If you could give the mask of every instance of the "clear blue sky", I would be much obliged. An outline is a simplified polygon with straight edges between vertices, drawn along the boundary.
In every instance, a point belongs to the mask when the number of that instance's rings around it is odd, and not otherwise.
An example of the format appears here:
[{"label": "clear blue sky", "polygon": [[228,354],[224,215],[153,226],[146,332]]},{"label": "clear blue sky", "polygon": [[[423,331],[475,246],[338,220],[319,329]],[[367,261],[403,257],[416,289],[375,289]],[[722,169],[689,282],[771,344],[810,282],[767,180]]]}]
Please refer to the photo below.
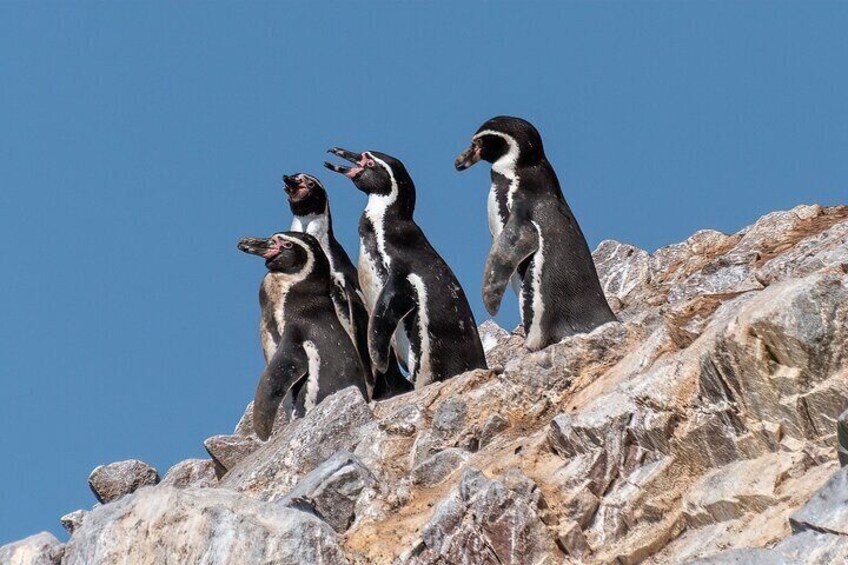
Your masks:
[{"label": "clear blue sky", "polygon": [[[356,255],[356,223],[365,201],[349,182],[320,168],[327,146],[381,150],[403,159],[418,186],[418,222],[459,275],[480,323],[485,317],[480,297],[481,271],[489,243],[484,210],[489,171],[483,165],[459,175],[452,163],[481,121],[502,113],[524,116],[538,125],[565,192],[592,246],[609,237],[653,250],[705,227],[734,232],[767,211],[807,203],[839,204],[848,192],[848,5],[748,3],[532,4],[259,4],[21,3],[0,4],[0,240],[3,249],[0,286],[0,544],[47,528],[62,536],[59,515],[94,503],[85,480],[94,465],[138,457],[164,471],[180,459],[203,456],[202,439],[231,430],[251,396],[262,365],[257,326],[261,262],[235,250],[239,236],[271,234],[291,221],[278,181],[283,172],[312,171],[327,180],[339,239]],[[509,327],[517,321],[513,299],[498,320]]]}]

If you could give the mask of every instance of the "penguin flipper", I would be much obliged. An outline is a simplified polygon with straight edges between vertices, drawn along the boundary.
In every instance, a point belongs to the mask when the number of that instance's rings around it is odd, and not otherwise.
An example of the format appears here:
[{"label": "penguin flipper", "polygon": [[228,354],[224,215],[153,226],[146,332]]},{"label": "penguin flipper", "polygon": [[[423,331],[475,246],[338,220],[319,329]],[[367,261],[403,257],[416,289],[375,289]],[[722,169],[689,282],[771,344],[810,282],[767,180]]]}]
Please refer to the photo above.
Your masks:
[{"label": "penguin flipper", "polygon": [[408,280],[404,277],[395,275],[390,277],[384,285],[376,302],[369,321],[368,346],[373,368],[380,373],[385,372],[388,368],[391,345],[391,338],[400,322],[412,311],[415,306],[413,290]]},{"label": "penguin flipper", "polygon": [[306,375],[308,368],[308,359],[302,345],[289,340],[282,340],[274,355],[263,372],[256,390],[254,401],[253,418],[254,431],[261,440],[267,440],[271,433],[278,408],[282,400],[295,384]]},{"label": "penguin flipper", "polygon": [[498,312],[505,289],[513,273],[518,269],[522,262],[538,250],[539,246],[539,234],[534,224],[516,214],[512,214],[504,229],[494,243],[487,258],[484,270],[483,285],[483,302],[489,314],[493,316]]}]

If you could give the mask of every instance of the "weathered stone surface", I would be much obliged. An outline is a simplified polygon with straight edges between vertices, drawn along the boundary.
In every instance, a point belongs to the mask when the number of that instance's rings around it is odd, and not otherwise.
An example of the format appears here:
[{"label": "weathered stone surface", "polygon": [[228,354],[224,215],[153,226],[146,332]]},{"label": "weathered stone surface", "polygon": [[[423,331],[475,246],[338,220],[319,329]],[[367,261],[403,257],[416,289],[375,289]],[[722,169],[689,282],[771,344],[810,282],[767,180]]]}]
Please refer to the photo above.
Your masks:
[{"label": "weathered stone surface", "polygon": [[[802,206],[768,215],[734,235],[704,229],[682,242],[649,253],[621,243],[606,241],[594,252],[602,285],[621,322],[611,323],[532,353],[524,348],[521,328],[509,333],[488,322],[481,330],[491,371],[475,370],[396,398],[366,404],[357,391],[343,391],[324,401],[303,419],[276,427],[273,437],[235,465],[215,488],[186,489],[193,498],[220,491],[259,506],[273,502],[323,516],[344,538],[344,553],[359,565],[390,563],[554,563],[681,564],[705,559],[717,563],[845,563],[844,475],[835,476],[840,433],[843,459],[848,450],[844,411],[848,408],[848,207]],[[195,503],[172,533],[202,543],[217,493]],[[269,538],[273,525],[245,535],[244,541]],[[235,435],[253,437],[247,412]],[[306,543],[342,543],[329,525],[322,526],[331,537]],[[182,543],[153,526],[166,548]],[[91,528],[89,514],[73,536]],[[225,516],[242,516],[241,503]]]},{"label": "weathered stone surface", "polygon": [[255,436],[244,436],[243,435],[218,435],[210,437],[204,441],[204,447],[209,454],[216,465],[216,475],[220,478],[225,473],[233,468],[241,461],[258,449],[263,443]]},{"label": "weathered stone surface", "polygon": [[60,522],[64,529],[71,535],[81,524],[88,511],[83,509],[79,509],[64,515],[60,518]]},{"label": "weathered stone surface", "polygon": [[159,475],[155,468],[139,460],[126,460],[99,466],[92,471],[88,480],[89,486],[100,503],[108,503],[133,492],[142,486],[153,485],[159,483]]},{"label": "weathered stone surface", "polygon": [[[255,432],[253,426],[253,400],[246,407],[244,412],[233,432],[234,435],[247,436],[255,436]],[[277,411],[272,429],[272,435],[276,434],[285,427],[289,420],[286,410],[281,409]]]},{"label": "weathered stone surface", "polygon": [[848,536],[848,467],[841,467],[828,481],[804,506],[790,516],[790,523],[795,533],[810,530]]},{"label": "weathered stone surface", "polygon": [[216,485],[218,481],[216,473],[216,467],[214,461],[207,459],[189,459],[180,462],[171,467],[167,472],[160,484],[180,488],[184,488],[189,486],[200,487],[210,487]]},{"label": "weathered stone surface", "polygon": [[375,480],[370,471],[350,452],[341,450],[301,479],[289,493],[280,502],[291,506],[300,507],[305,503],[339,533],[344,533],[354,521],[357,502],[365,489],[373,488]]},{"label": "weathered stone surface", "polygon": [[0,547],[0,562],[4,565],[57,565],[61,562],[64,546],[51,534],[47,532],[42,532],[19,541],[5,545]]},{"label": "weathered stone surface", "polygon": [[520,487],[513,490],[501,481],[488,479],[475,469],[469,469],[462,477],[459,484],[437,508],[430,523],[424,528],[422,539],[423,551],[409,559],[408,563],[498,563],[519,565],[527,563],[560,562],[562,555],[555,543],[553,534],[540,518],[541,497],[535,496],[536,486],[529,478],[530,492],[525,482],[520,482]]},{"label": "weathered stone surface", "polygon": [[496,346],[505,344],[510,336],[509,332],[500,327],[494,320],[489,319],[482,323],[477,330],[485,353],[491,350]]},{"label": "weathered stone surface", "polygon": [[413,483],[427,487],[435,486],[443,482],[453,473],[460,468],[463,463],[467,460],[468,456],[467,452],[458,448],[449,448],[438,452],[426,459],[420,464],[413,469],[412,474]]},{"label": "weathered stone surface", "polygon": [[325,523],[313,515],[272,503],[266,503],[225,489],[193,488],[177,489],[166,485],[153,488],[145,488],[112,504],[100,506],[91,511],[67,544],[63,561],[63,565],[88,565],[96,563],[205,563],[209,564],[256,563],[282,564],[301,563],[347,564],[336,533]]},{"label": "weathered stone surface", "polygon": [[690,561],[691,565],[821,565],[843,563],[848,562],[848,537],[808,531],[790,537],[770,549],[740,549],[723,552],[701,559]]},{"label": "weathered stone surface", "polygon": [[252,454],[239,462],[221,481],[222,486],[247,493],[265,500],[279,500],[304,476],[341,449],[354,450],[365,432],[365,425],[373,420],[373,414],[357,388],[350,387],[327,398],[303,418],[294,420]]}]

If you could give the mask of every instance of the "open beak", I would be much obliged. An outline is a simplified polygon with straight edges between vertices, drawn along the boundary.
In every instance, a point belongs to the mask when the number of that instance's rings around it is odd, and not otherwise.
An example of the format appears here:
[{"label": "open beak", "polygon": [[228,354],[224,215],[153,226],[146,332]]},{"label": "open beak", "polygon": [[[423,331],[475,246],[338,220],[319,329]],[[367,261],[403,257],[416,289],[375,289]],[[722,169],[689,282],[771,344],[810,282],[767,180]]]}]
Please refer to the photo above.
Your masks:
[{"label": "open beak", "polygon": [[481,158],[481,147],[475,144],[472,144],[457,157],[455,161],[455,167],[458,171],[462,171],[476,164]]},{"label": "open beak", "polygon": [[349,167],[337,165],[325,161],[324,166],[330,170],[344,175],[353,180],[357,175],[363,171],[363,167],[359,165],[363,155],[355,153],[336,147],[330,149],[328,149],[328,153],[331,153],[356,165],[355,167]]},{"label": "open beak", "polygon": [[282,178],[284,185],[284,189],[290,202],[297,202],[306,198],[309,194],[309,190],[301,181],[298,177],[298,175],[292,176],[284,175]]}]

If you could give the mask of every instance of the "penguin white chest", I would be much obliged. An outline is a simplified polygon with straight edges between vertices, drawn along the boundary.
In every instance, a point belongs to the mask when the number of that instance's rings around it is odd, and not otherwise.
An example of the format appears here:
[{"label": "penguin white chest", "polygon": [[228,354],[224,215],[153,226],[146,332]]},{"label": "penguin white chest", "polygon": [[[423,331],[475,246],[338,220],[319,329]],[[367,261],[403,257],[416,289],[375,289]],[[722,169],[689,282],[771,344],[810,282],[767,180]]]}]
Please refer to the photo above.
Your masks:
[{"label": "penguin white chest", "polygon": [[[285,328],[285,304],[287,295],[293,283],[287,277],[278,275],[270,272],[263,280],[262,285],[267,302],[264,307],[271,312],[271,316],[263,315],[260,324],[260,334],[263,351],[267,362],[274,354],[278,346],[278,342],[274,340],[273,335],[282,336]],[[267,326],[273,324],[273,328]]]}]

